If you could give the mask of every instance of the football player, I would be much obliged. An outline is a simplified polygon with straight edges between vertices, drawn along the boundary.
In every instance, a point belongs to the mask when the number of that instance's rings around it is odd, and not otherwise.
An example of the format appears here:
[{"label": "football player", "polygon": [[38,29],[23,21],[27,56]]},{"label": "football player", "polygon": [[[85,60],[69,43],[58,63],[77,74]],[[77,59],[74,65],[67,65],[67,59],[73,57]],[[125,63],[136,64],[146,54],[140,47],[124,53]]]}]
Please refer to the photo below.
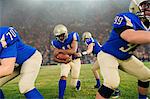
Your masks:
[{"label": "football player", "polygon": [[[87,50],[82,52],[81,54],[82,56],[87,55],[93,53],[93,56],[94,54],[97,58],[97,54],[101,51],[101,46],[97,40],[93,38],[90,32],[84,32],[82,36],[82,41],[84,41],[87,46]],[[92,69],[94,76],[96,80],[96,86],[95,84],[94,88],[100,88],[100,79],[99,74],[97,70],[100,69],[97,59],[93,65]],[[112,94],[112,98],[118,98],[120,95],[120,91],[117,87],[117,89],[114,90],[116,91]]]},{"label": "football player", "polygon": [[[81,53],[81,55],[84,55],[82,56],[87,55],[93,53],[93,55],[97,56],[97,55],[100,51],[101,50],[101,46],[97,40],[95,38],[94,40],[90,32],[84,32],[82,36],[82,41],[84,41],[84,42],[87,46],[87,50]],[[99,66],[97,60],[96,61],[93,65],[92,70],[92,71],[96,80],[96,86],[95,84],[94,88],[99,88],[100,86],[100,79],[99,74],[97,70],[99,69]]]},{"label": "football player", "polygon": [[129,9],[130,12],[122,13],[119,14],[115,17],[112,32],[111,30],[110,38],[105,43],[102,47],[102,51],[98,54],[98,61],[100,65],[101,71],[101,73],[104,79],[104,82],[98,91],[96,97],[96,99],[100,99],[109,98],[114,91],[114,89],[118,87],[120,82],[120,78],[118,70],[118,68],[129,74],[133,75],[134,76],[138,79],[138,98],[141,99],[145,99],[149,98],[147,96],[150,78],[150,69],[143,64],[140,60],[135,57],[132,53],[140,44],[145,44],[150,43],[150,1],[148,0],[132,0]]},{"label": "football player", "polygon": [[[80,58],[76,57],[79,55],[77,54],[78,48],[79,36],[77,32],[72,32],[68,33],[67,27],[62,24],[59,24],[54,27],[54,32],[53,30],[54,36],[57,38],[51,41],[53,42],[51,42],[54,48],[54,60],[60,63],[61,68],[61,72],[60,77],[61,75],[59,82],[59,98],[62,99],[63,99],[66,86],[66,82],[68,75],[71,69],[71,86],[75,87],[77,89],[75,90],[80,90],[81,86],[80,88],[80,80],[78,80],[81,66],[81,63]],[[56,57],[59,53],[61,53],[65,54],[70,55],[71,58],[72,56],[72,61],[61,60]]]},{"label": "football player", "polygon": [[[7,26],[1,26],[0,29],[0,64],[0,88],[9,81],[13,79],[17,76],[20,75],[19,85],[19,89],[22,94],[24,94],[27,99],[43,99],[43,97],[35,87],[34,84],[39,72],[41,66],[42,58],[41,53],[34,48],[30,46],[23,43],[18,33],[15,28]],[[4,97],[3,91],[1,89],[0,91],[0,99],[3,99]],[[15,66],[15,63],[19,64],[17,65],[19,66]]]}]

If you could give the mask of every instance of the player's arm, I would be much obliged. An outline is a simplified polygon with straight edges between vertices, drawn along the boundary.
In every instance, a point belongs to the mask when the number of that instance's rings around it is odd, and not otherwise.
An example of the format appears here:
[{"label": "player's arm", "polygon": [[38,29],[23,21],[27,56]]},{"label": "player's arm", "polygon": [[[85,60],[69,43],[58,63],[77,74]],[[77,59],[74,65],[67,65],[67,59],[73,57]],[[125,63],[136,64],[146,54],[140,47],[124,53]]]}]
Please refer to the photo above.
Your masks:
[{"label": "player's arm", "polygon": [[54,61],[60,63],[69,63],[71,61],[69,60],[61,60],[55,57],[54,56]]},{"label": "player's arm", "polygon": [[66,50],[60,49],[59,48],[59,52],[61,52],[65,54],[71,54],[69,55],[76,54],[78,46],[78,42],[75,40],[73,40],[71,44],[71,48]]},{"label": "player's arm", "polygon": [[136,30],[138,31],[136,31],[132,29],[128,29],[124,31],[123,31],[120,36],[122,36],[120,37],[128,42],[135,44],[143,44],[150,43],[150,31]]},{"label": "player's arm", "polygon": [[69,59],[65,60],[61,60],[57,58],[57,56],[59,53],[58,49],[59,50],[60,49],[54,48],[54,54],[53,52],[54,58],[53,60],[56,62],[61,63],[67,63],[71,61]]},{"label": "player's arm", "polygon": [[143,44],[150,43],[150,31],[138,30],[134,30],[134,27],[132,19],[131,20],[128,16],[122,15],[118,15],[115,17],[114,24],[114,30],[119,34],[121,38],[128,42],[135,44]]},{"label": "player's arm", "polygon": [[81,53],[82,55],[86,55],[92,53],[94,45],[94,43],[90,43],[88,46],[87,50]]},{"label": "player's arm", "polygon": [[1,59],[0,72],[0,77],[6,76],[12,74],[14,70],[16,59],[17,58],[3,58],[5,59]]},{"label": "player's arm", "polygon": [[75,55],[77,51],[78,47],[78,42],[80,38],[79,37],[78,33],[75,32],[73,35],[71,46],[71,48],[64,50],[59,50],[63,53],[66,54],[70,54],[70,55],[74,54]]},{"label": "player's arm", "polygon": [[55,57],[58,55],[59,51],[59,49],[58,48],[54,48],[53,52],[54,50],[53,55]]}]

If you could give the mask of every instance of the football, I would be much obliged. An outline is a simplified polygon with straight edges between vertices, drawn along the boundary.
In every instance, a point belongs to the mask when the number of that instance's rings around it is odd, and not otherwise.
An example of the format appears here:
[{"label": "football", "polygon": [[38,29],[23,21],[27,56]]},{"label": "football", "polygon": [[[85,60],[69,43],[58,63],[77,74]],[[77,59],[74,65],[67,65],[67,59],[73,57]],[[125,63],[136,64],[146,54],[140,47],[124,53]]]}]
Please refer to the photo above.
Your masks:
[{"label": "football", "polygon": [[55,57],[58,59],[62,60],[66,60],[70,58],[70,56],[66,54],[60,53]]}]

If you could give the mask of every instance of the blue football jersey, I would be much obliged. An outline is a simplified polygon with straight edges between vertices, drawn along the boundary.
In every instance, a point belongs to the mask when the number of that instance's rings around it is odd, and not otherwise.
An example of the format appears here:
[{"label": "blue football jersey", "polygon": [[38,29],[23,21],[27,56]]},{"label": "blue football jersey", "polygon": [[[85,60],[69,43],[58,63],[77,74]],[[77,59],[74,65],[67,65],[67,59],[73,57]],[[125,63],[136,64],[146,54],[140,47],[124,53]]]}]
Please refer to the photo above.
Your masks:
[{"label": "blue football jersey", "polygon": [[110,36],[108,40],[106,42],[102,47],[102,51],[103,51],[112,55],[119,59],[124,60],[125,60],[131,57],[131,56],[133,52],[137,47],[138,46],[140,45],[136,44],[132,44],[124,40],[120,37],[120,34],[127,29],[142,30],[150,31],[143,25],[143,24],[139,18],[139,17],[132,13],[128,12],[126,13],[122,13],[117,15],[114,20],[113,27],[112,32],[111,30]]},{"label": "blue football jersey", "polygon": [[13,27],[3,26],[1,27],[0,28],[0,42],[1,40],[0,45],[0,59],[14,57],[16,57],[16,62],[17,64],[21,64],[27,60],[29,58],[35,53],[36,49],[23,43],[18,33]]},{"label": "blue football jersey", "polygon": [[77,32],[71,32],[70,34],[69,32],[67,39],[66,38],[64,42],[60,42],[59,40],[55,39],[51,41],[51,43],[54,48],[62,49],[66,50],[64,49],[70,49],[71,47],[72,42],[73,40],[80,41],[80,40],[79,36]]},{"label": "blue football jersey", "polygon": [[94,43],[93,49],[92,53],[97,56],[97,55],[101,50],[101,46],[97,40],[92,38],[87,39],[85,41],[85,43],[88,47],[89,44]]},{"label": "blue football jersey", "polygon": [[[65,42],[60,42],[59,40],[55,39],[51,41],[52,46],[55,48],[66,50],[67,49],[71,49],[71,45],[73,40],[75,40],[79,42],[80,40],[80,38],[77,32],[71,32],[67,35],[69,36],[63,41]],[[73,55],[73,60],[75,58]]]}]

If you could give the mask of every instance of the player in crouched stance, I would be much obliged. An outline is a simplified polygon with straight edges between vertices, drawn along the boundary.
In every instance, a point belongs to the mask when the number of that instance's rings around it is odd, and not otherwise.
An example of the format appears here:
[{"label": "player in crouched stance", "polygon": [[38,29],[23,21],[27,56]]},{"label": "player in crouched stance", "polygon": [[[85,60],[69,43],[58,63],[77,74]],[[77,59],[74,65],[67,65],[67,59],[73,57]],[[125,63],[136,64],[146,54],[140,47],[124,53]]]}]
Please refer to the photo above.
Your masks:
[{"label": "player in crouched stance", "polygon": [[[20,92],[24,94],[27,99],[43,99],[43,97],[35,87],[34,84],[39,72],[41,66],[42,58],[41,53],[34,48],[23,43],[19,36],[18,32],[12,27],[5,26],[1,27],[0,28],[0,64],[0,88],[9,81],[13,79],[20,74],[19,87]],[[4,99],[4,95],[2,90],[0,90],[0,99]],[[19,66],[15,67],[15,63],[19,64]]]},{"label": "player in crouched stance", "polygon": [[[61,72],[60,77],[61,75],[59,82],[59,98],[62,99],[63,99],[66,86],[66,82],[68,75],[71,69],[71,86],[75,87],[77,89],[75,90],[80,90],[81,86],[80,88],[80,81],[78,80],[80,72],[81,64],[80,58],[78,58],[77,49],[78,51],[78,46],[79,36],[77,32],[70,32],[68,35],[68,31],[66,27],[67,26],[65,26],[61,24],[57,25],[56,25],[53,32],[55,37],[57,38],[51,41],[53,42],[51,42],[54,48],[54,60],[60,63],[61,68]],[[66,55],[68,55],[73,58],[70,59],[64,60],[63,59]],[[65,56],[61,58],[61,57],[59,58],[57,57],[62,55],[59,55],[60,53],[65,55]]]},{"label": "player in crouched stance", "polygon": [[138,98],[141,99],[145,99],[149,98],[147,96],[150,78],[150,69],[143,64],[140,60],[135,57],[132,53],[136,48],[138,46],[141,44],[145,44],[150,43],[150,1],[148,0],[132,0],[129,8],[130,12],[118,14],[115,18],[112,31],[109,40],[102,46],[102,50],[98,55],[98,61],[100,65],[101,71],[101,73],[104,79],[104,83],[103,84],[98,91],[96,97],[96,99],[100,99],[109,98],[113,92],[115,88],[117,88],[120,82],[120,78],[118,70],[118,68],[134,76],[138,79],[138,91],[139,93]]}]

